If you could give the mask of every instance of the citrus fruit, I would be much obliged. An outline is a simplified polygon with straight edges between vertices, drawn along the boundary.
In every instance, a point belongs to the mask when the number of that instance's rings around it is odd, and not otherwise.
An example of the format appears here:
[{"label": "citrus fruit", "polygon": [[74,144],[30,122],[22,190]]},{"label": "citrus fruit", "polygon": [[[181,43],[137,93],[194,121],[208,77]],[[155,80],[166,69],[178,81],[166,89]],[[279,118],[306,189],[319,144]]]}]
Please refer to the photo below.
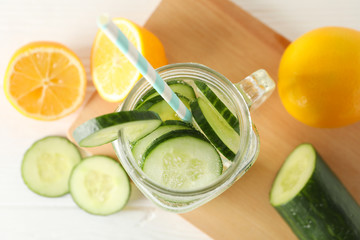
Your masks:
[{"label": "citrus fruit", "polygon": [[76,110],[82,103],[85,95],[86,85],[86,77],[84,67],[76,55],[68,48],[58,43],[52,42],[33,42],[18,49],[12,57],[9,63],[5,74],[4,83],[4,89],[6,97],[15,108],[21,113],[28,117],[40,120],[54,120],[65,116]]},{"label": "citrus fruit", "polygon": [[310,126],[324,128],[331,128],[345,126],[360,120],[360,32],[352,29],[340,27],[323,27],[309,32],[299,38],[289,45],[285,51],[280,62],[279,71],[278,89],[281,100],[284,106],[289,113],[298,120]]},{"label": "citrus fruit", "polygon": [[[140,72],[131,64],[126,57],[108,38],[103,32],[99,31],[96,36],[93,44],[91,56],[91,72],[93,81],[96,88],[101,97],[106,100],[112,102],[118,102],[125,98],[135,83],[141,76]],[[149,62],[154,68],[157,68],[167,64],[167,61],[163,45],[156,36],[144,28],[139,26],[128,20],[123,18],[117,18],[112,20],[121,30],[129,40],[137,49]]]}]

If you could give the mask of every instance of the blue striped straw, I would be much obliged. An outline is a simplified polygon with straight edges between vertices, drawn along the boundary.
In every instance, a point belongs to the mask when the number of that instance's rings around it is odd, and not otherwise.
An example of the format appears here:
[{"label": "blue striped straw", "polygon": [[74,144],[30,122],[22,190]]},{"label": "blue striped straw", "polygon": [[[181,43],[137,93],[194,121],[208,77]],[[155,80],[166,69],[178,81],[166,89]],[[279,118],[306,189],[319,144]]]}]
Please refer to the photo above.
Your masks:
[{"label": "blue striped straw", "polygon": [[139,52],[136,48],[127,38],[122,32],[114,23],[108,15],[100,15],[97,22],[99,27],[104,33],[118,48],[139,71],[143,75],[145,79],[149,81],[153,87],[165,100],[179,116],[183,121],[190,122],[192,121],[192,117],[191,113],[183,103],[178,97],[165,82],[155,70],[143,56]]}]

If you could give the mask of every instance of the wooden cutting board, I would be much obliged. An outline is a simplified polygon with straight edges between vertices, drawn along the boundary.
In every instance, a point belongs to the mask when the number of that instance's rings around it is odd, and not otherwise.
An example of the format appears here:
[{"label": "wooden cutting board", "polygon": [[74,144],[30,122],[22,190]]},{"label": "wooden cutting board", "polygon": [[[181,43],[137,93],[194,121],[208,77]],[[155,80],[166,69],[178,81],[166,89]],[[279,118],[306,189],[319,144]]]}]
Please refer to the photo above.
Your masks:
[{"label": "wooden cutting board", "polygon": [[[284,109],[275,90],[269,100],[251,114],[260,134],[261,148],[259,158],[253,167],[227,191],[215,199],[194,211],[180,215],[215,239],[297,239],[293,233],[269,203],[268,197],[272,182],[278,170],[286,157],[295,146],[303,142],[310,142],[315,146],[328,164],[359,203],[360,201],[360,123],[337,129],[317,129],[303,125],[292,118]],[[163,43],[170,63],[183,62],[197,62],[208,66],[223,74],[232,81],[236,82],[258,69],[264,67],[276,81],[279,61],[284,50],[290,42],[232,3],[224,0],[164,0],[144,26],[158,36]],[[104,102],[95,92],[84,108],[78,118],[70,128],[69,133],[81,123],[95,116],[114,111],[117,104]],[[91,153],[115,156],[111,146],[107,146],[89,149]]]}]

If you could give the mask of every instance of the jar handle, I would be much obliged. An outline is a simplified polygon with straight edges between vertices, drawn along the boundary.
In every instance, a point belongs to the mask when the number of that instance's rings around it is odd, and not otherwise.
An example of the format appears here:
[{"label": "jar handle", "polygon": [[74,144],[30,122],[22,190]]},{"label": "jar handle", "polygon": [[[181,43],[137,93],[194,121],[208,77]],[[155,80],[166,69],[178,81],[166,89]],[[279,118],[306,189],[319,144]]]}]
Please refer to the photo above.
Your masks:
[{"label": "jar handle", "polygon": [[269,98],[275,88],[275,83],[268,73],[263,69],[259,69],[239,82],[235,84],[237,88],[243,95],[248,106],[250,110],[253,110],[260,106],[267,98]]}]

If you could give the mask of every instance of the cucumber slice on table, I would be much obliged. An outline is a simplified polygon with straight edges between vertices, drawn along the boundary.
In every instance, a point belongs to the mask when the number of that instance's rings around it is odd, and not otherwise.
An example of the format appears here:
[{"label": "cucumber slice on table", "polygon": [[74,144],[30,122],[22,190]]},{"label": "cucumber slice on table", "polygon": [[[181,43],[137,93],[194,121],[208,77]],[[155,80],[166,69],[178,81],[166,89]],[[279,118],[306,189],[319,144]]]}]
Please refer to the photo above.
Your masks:
[{"label": "cucumber slice on table", "polygon": [[360,207],[318,154],[312,145],[308,144],[301,144],[289,155],[276,177],[270,193],[270,202],[288,224],[299,239],[360,239]]},{"label": "cucumber slice on table", "polygon": [[[176,113],[170,106],[162,97],[162,96],[158,95],[146,101],[137,108],[137,110],[144,111],[152,111],[158,113],[162,121],[171,120],[181,120],[177,115]],[[178,94],[179,99],[183,102],[186,107],[189,108],[189,99],[183,96],[179,95]]]},{"label": "cucumber slice on table", "polygon": [[[172,81],[168,81],[167,83],[172,90],[176,93],[186,98],[190,101],[195,100],[196,97],[193,89],[190,85],[185,82],[181,80],[170,80]],[[149,92],[144,95],[136,105],[135,109],[139,108],[141,104],[142,104],[146,101],[156,96],[159,96],[159,94],[155,89],[151,89]]]},{"label": "cucumber slice on table", "polygon": [[134,158],[139,165],[140,166],[142,161],[142,157],[144,154],[146,150],[154,140],[155,140],[159,137],[171,131],[181,129],[189,129],[192,127],[184,122],[175,120],[169,120],[165,122],[159,127],[151,133],[140,139],[134,143],[132,147],[132,151]]},{"label": "cucumber slice on table", "polygon": [[196,122],[199,127],[211,142],[224,156],[230,160],[234,158],[239,149],[240,141],[240,136],[228,123],[213,106],[201,97],[200,96],[197,100],[191,103],[191,110],[194,118]]},{"label": "cucumber slice on table", "polygon": [[93,147],[105,144],[113,141],[117,139],[119,130],[124,129],[126,135],[131,142],[137,140],[151,132],[161,124],[161,120],[157,113],[146,111],[123,111],[121,112],[116,112],[104,115],[91,119],[77,127],[73,132],[73,136],[77,143],[82,147]]},{"label": "cucumber slice on table", "polygon": [[68,184],[68,180],[73,167],[81,161],[81,156],[76,146],[64,137],[51,136],[38,140],[28,149],[23,158],[21,169],[23,180],[30,190],[40,195],[48,197],[56,197],[61,196],[69,192]]},{"label": "cucumber slice on table", "polygon": [[84,159],[81,163],[76,166],[72,172],[69,182],[71,196],[78,206],[87,212],[97,215],[109,215],[119,211],[125,206],[129,199],[131,188],[129,179],[125,172],[118,162],[108,157],[102,156],[93,156]]},{"label": "cucumber slice on table", "polygon": [[203,82],[195,81],[195,83],[197,87],[205,97],[214,107],[219,113],[228,123],[238,134],[239,132],[239,121],[235,116],[230,109],[229,104],[227,106],[224,102],[226,101],[220,99],[221,94],[215,94],[211,89],[211,88],[204,83]]},{"label": "cucumber slice on table", "polygon": [[223,167],[221,159],[217,151],[200,132],[193,130],[175,130],[165,134],[153,141],[144,154],[142,168],[145,174],[151,179],[158,184],[173,190],[191,190],[203,187],[207,185],[217,178],[222,172]]}]

